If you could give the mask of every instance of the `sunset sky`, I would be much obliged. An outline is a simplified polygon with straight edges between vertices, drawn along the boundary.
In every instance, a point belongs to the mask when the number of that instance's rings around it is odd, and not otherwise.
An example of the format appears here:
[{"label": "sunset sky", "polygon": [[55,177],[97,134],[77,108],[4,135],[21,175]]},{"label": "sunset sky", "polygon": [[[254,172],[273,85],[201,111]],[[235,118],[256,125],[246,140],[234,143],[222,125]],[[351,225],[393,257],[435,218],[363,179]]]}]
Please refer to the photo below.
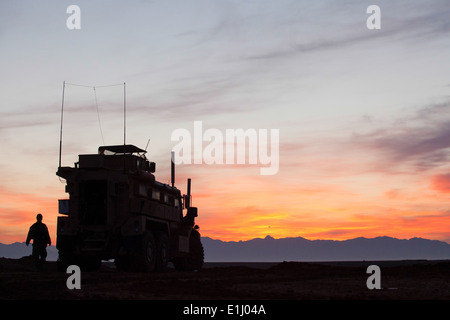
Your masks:
[{"label": "sunset sky", "polygon": [[[192,178],[193,204],[199,208],[198,225],[203,236],[224,240],[243,240],[270,235],[275,238],[300,236],[310,239],[348,239],[358,237],[390,236],[404,239],[419,237],[450,242],[450,7],[447,0],[364,1],[358,0],[327,1],[203,0],[175,1],[0,1],[0,243],[23,242],[38,212],[43,214],[54,244],[56,240],[57,199],[65,199],[64,185],[55,174],[58,164],[60,114],[63,82],[96,87],[98,113],[93,88],[66,85],[62,165],[72,166],[80,153],[95,153],[99,145],[123,144],[123,86],[101,87],[126,82],[127,110],[127,142],[144,148],[150,138],[147,157],[157,163],[156,179],[168,183],[170,178],[170,152],[176,143],[171,140],[171,133],[180,127],[193,133],[194,121],[202,121],[203,129],[279,129],[279,171],[276,175],[260,176],[260,164],[231,165],[182,164],[177,167],[176,185],[186,193],[186,178]],[[68,30],[66,8],[73,3],[81,8],[81,30]],[[381,30],[368,30],[366,8],[373,3],[381,8]]]}]

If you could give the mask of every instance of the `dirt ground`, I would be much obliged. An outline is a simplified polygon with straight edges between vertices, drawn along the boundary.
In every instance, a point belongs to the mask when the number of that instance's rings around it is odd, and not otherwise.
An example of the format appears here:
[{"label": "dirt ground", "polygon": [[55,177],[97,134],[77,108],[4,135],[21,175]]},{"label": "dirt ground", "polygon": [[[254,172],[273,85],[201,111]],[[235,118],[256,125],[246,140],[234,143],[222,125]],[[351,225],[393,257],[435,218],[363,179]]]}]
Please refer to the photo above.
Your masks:
[{"label": "dirt ground", "polygon": [[367,278],[371,275],[366,273],[367,265],[349,266],[294,262],[284,262],[264,268],[248,266],[244,264],[236,265],[219,264],[207,266],[199,272],[186,273],[170,269],[166,272],[149,274],[126,272],[122,272],[104,265],[98,272],[81,272],[81,290],[69,290],[66,285],[66,280],[70,275],[63,272],[56,272],[56,262],[47,262],[44,272],[35,272],[30,256],[19,259],[10,259],[0,258],[0,300],[21,300],[25,299],[52,300],[70,299],[81,300],[208,300],[310,300],[333,299],[374,300],[402,300],[406,299],[425,300],[450,300],[450,261],[445,261],[430,263],[412,263],[390,266],[381,266],[381,289],[369,290],[366,285]]}]

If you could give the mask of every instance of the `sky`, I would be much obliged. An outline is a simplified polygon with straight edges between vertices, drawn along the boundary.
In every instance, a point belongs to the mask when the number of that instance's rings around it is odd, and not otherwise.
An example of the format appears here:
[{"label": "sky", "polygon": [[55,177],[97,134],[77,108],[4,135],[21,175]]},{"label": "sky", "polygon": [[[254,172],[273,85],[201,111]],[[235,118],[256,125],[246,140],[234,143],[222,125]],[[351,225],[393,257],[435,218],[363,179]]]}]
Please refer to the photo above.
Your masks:
[{"label": "sky", "polygon": [[[57,200],[67,198],[63,182],[55,174],[58,164],[60,115],[64,80],[65,90],[62,165],[73,166],[78,154],[97,152],[98,145],[123,144],[123,83],[126,83],[126,142],[144,148],[150,139],[147,157],[157,163],[155,178],[168,184],[170,178],[170,151],[177,144],[170,139],[173,131],[182,128],[194,133],[194,121],[201,121],[204,130],[214,129],[225,134],[227,129],[279,129],[279,171],[273,175],[260,175],[261,164],[181,164],[177,166],[176,185],[186,193],[186,178],[192,178],[193,204],[199,208],[198,222],[202,236],[229,241],[245,240],[270,235],[275,238],[294,237],[341,240],[359,237],[389,236],[404,239],[419,237],[450,242],[450,8],[447,0],[369,1],[354,0],[330,1],[200,0],[178,1],[16,1],[0,1],[0,243],[22,242],[37,213],[42,212],[54,244],[56,239]],[[367,29],[367,7],[374,4],[380,7],[381,29]],[[66,22],[72,15],[65,10],[74,4],[80,7],[80,29],[68,29]]]}]

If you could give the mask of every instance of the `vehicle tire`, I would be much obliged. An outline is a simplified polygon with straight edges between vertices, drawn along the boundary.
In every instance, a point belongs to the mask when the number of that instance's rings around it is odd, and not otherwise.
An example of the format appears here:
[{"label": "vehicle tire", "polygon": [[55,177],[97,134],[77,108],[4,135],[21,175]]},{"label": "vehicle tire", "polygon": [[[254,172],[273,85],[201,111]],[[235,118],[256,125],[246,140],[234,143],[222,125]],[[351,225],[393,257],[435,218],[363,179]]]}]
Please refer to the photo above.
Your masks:
[{"label": "vehicle tire", "polygon": [[189,271],[193,271],[195,270],[200,271],[203,266],[204,262],[204,250],[203,246],[201,242],[200,235],[197,231],[193,231],[191,234],[190,241],[190,253],[188,257],[188,263]]},{"label": "vehicle tire", "polygon": [[174,265],[177,270],[186,271],[196,271],[194,270],[200,271],[203,266],[204,260],[204,250],[203,246],[201,242],[200,235],[197,230],[193,230],[189,239],[189,248],[190,252],[187,256],[174,259]]},{"label": "vehicle tire", "polygon": [[85,271],[90,272],[97,271],[100,269],[101,263],[101,259],[97,257],[81,256],[79,260],[80,260],[80,264],[79,266],[81,270],[81,271]]},{"label": "vehicle tire", "polygon": [[79,266],[82,271],[87,272],[98,271],[101,265],[101,259],[96,257],[77,255],[60,251],[59,256],[57,262],[57,267],[58,271],[66,271],[68,266],[75,265]]},{"label": "vehicle tire", "polygon": [[153,235],[150,231],[146,231],[142,237],[141,240],[140,246],[139,246],[133,250],[131,261],[131,268],[136,271],[147,272],[151,272],[155,270],[156,262],[156,245],[155,240]]},{"label": "vehicle tire", "polygon": [[70,253],[60,250],[59,253],[57,261],[57,270],[61,272],[66,272],[68,266],[76,263],[75,262],[73,255]]},{"label": "vehicle tire", "polygon": [[167,269],[170,255],[169,239],[166,233],[164,232],[159,232],[157,233],[156,244],[156,270],[159,271],[164,271]]}]

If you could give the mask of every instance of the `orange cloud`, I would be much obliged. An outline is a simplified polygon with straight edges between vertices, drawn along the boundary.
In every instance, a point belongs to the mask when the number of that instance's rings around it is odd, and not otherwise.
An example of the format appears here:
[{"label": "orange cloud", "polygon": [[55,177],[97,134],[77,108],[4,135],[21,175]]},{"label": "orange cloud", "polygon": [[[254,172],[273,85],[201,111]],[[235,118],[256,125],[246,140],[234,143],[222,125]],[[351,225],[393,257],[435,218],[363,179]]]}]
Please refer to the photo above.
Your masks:
[{"label": "orange cloud", "polygon": [[436,175],[432,177],[431,184],[433,189],[441,192],[448,193],[450,192],[450,174],[439,174],[441,175]]}]

